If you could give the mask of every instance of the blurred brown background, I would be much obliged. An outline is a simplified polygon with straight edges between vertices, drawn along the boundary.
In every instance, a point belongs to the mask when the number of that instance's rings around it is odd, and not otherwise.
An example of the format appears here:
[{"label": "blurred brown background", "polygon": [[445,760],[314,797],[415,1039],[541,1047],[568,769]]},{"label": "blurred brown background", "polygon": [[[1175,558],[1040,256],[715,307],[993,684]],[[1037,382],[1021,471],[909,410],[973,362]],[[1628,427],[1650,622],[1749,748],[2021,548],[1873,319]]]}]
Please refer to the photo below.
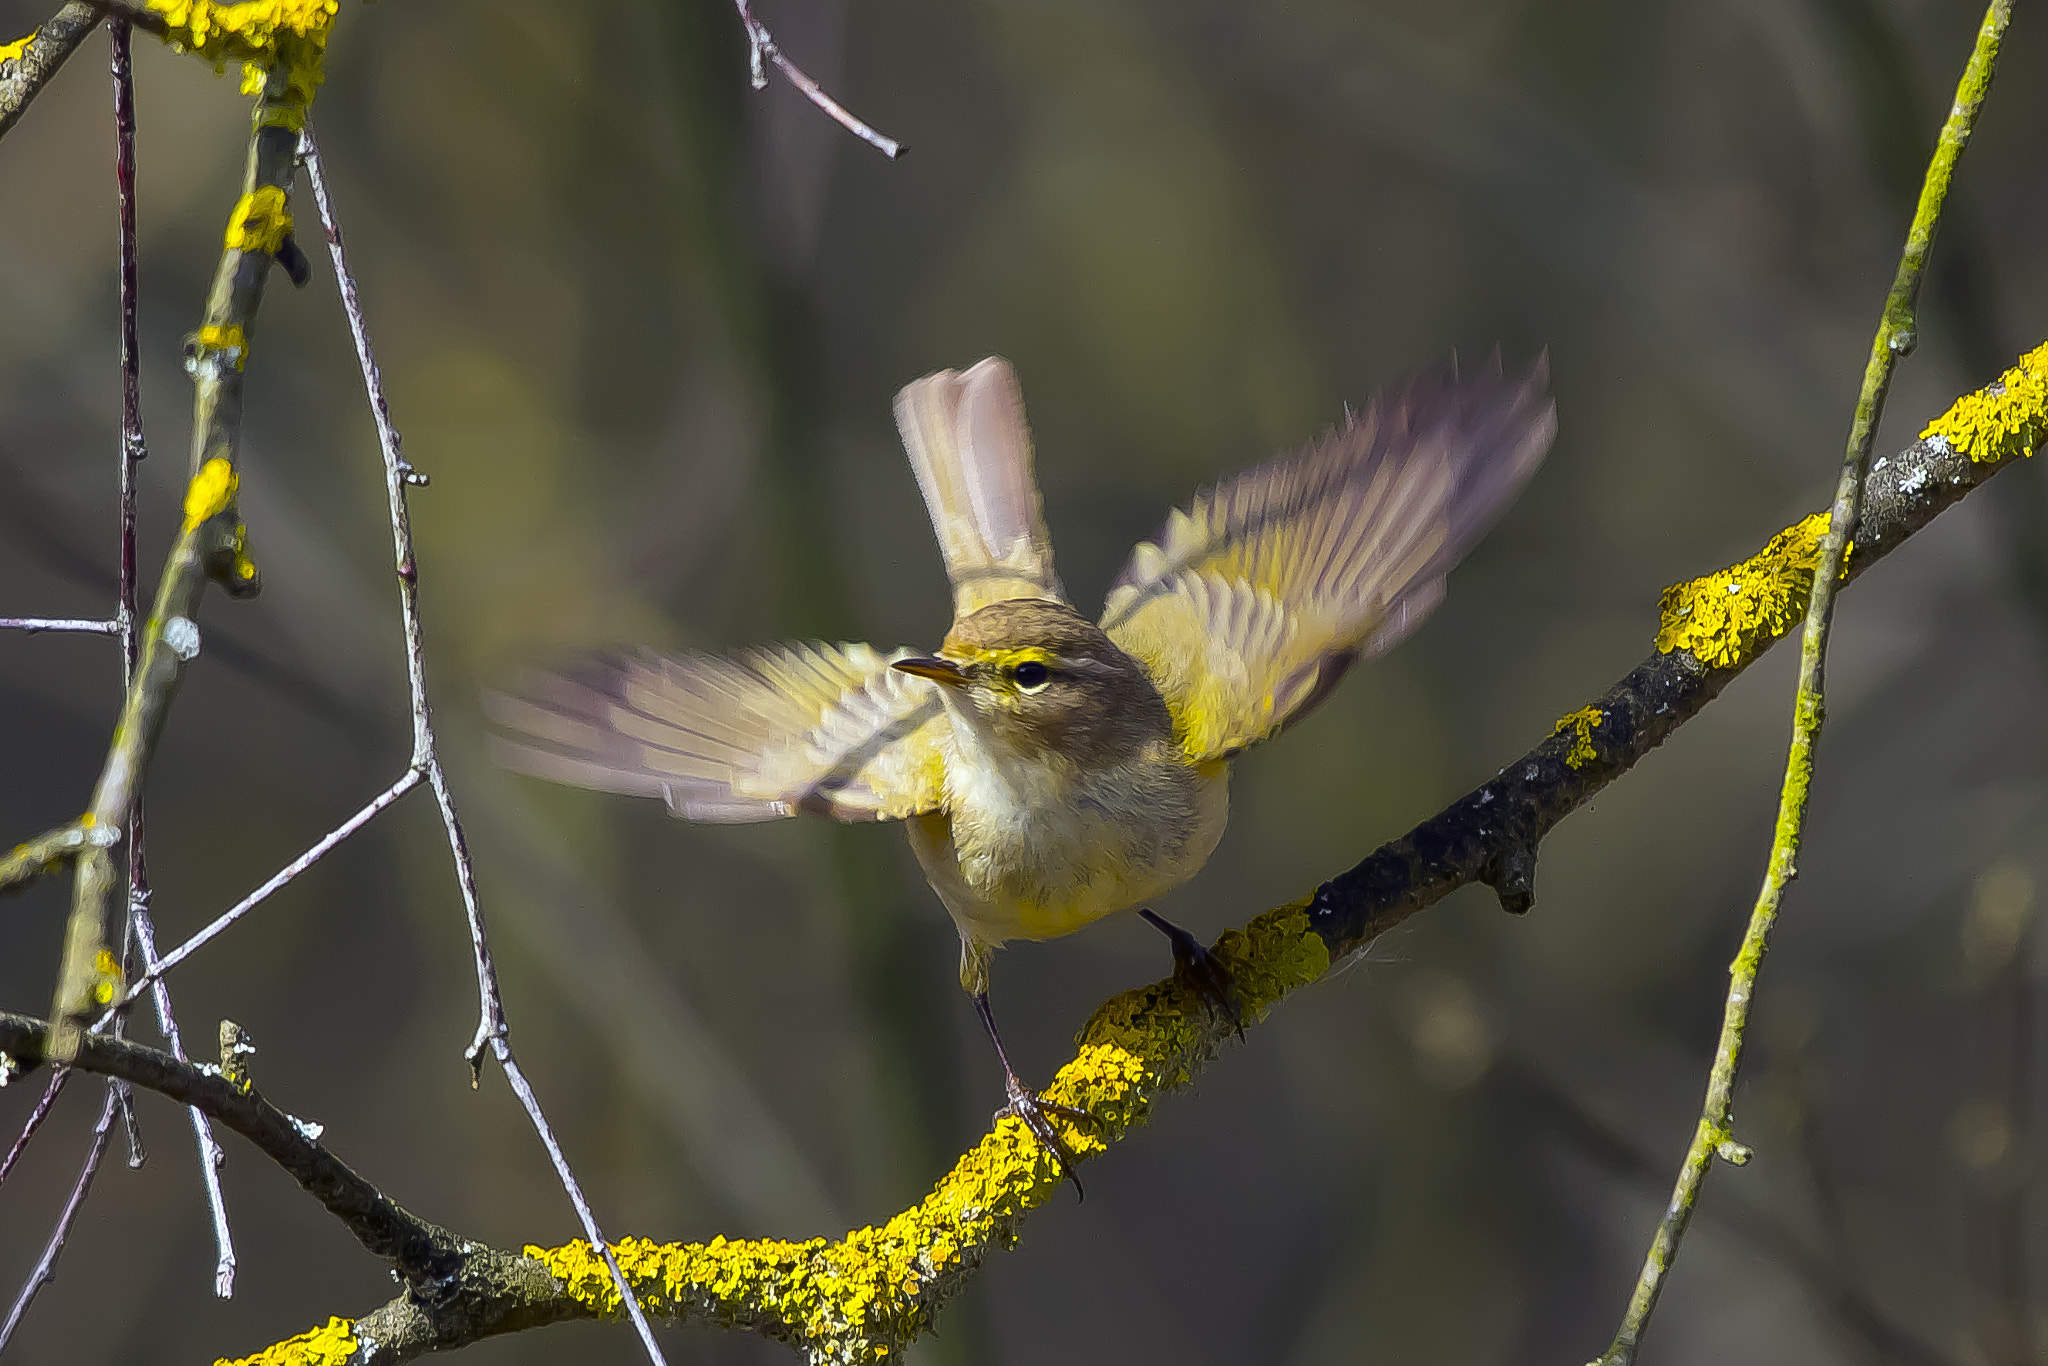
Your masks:
[{"label": "blurred brown background", "polygon": [[[1087,608],[1134,541],[1198,484],[1309,438],[1385,378],[1451,353],[1551,351],[1562,433],[1547,466],[1417,637],[1239,770],[1233,827],[1209,870],[1160,908],[1206,935],[1307,890],[1515,757],[1647,651],[1660,587],[1731,561],[1824,501],[1913,192],[1981,12],[1931,0],[963,3],[773,3],[762,13],[797,60],[912,153],[891,165],[775,85],[753,96],[739,26],[718,0],[386,4],[343,8],[316,117],[408,454],[434,481],[414,497],[436,714],[473,839],[518,1048],[609,1231],[667,1238],[838,1233],[916,1200],[1000,1101],[999,1075],[954,980],[954,936],[895,831],[807,823],[691,829],[650,804],[545,788],[482,761],[477,696],[521,665],[612,642],[711,647],[806,634],[930,646],[946,625],[944,580],[888,411],[905,380],[1000,351],[1021,369],[1064,576]],[[1605,1347],[1695,1117],[1730,957],[1760,873],[1787,728],[1791,655],[1783,649],[1546,844],[1535,913],[1513,921],[1475,890],[1434,909],[1283,1010],[1038,1217],[918,1349],[919,1362],[1580,1363]],[[1737,1113],[1756,1162],[1716,1175],[1644,1357],[1655,1364],[2027,1360],[2034,1035],[2025,924],[2047,856],[2048,484],[2026,468],[1936,523],[1844,599],[1810,843],[1766,979]],[[149,836],[161,934],[176,942],[398,776],[407,755],[398,624],[376,451],[325,257],[308,289],[275,280],[254,336],[243,507],[268,587],[256,603],[206,602],[205,639],[150,777]],[[258,1081],[354,1165],[425,1215],[501,1245],[570,1238],[574,1220],[498,1073],[467,1087],[474,979],[432,801],[417,793],[171,979],[188,1038],[231,1016],[254,1033]],[[109,82],[96,36],[0,149],[0,613],[104,614],[113,592],[117,392]],[[212,1245],[183,1118],[147,1099],[148,1167],[110,1162],[69,1252],[13,1349],[20,1361],[211,1360],[384,1301],[391,1282],[331,1220],[231,1134],[224,1176],[243,1265],[232,1303],[211,1298]],[[2048,27],[2025,5],[1942,234],[1919,350],[1899,375],[1881,451],[2048,333]],[[138,38],[148,578],[172,532],[190,416],[179,341],[196,323],[244,151],[248,102],[201,64]],[[0,841],[27,837],[81,808],[117,703],[116,648],[100,638],[0,638]],[[1156,933],[1123,920],[1002,957],[996,995],[1025,1076],[1046,1078],[1095,1003],[1170,966]],[[20,1284],[76,1168],[100,1092],[78,1085],[0,1199],[0,1292]],[[0,906],[0,1002],[44,1010],[66,892],[60,881]],[[475,1362],[639,1359],[628,1330],[580,1324],[471,1348]],[[675,1362],[780,1361],[783,1349],[698,1328],[663,1329]],[[16,1130],[41,1082],[0,1094],[0,1134]],[[0,0],[0,34],[26,33],[47,6]]]}]

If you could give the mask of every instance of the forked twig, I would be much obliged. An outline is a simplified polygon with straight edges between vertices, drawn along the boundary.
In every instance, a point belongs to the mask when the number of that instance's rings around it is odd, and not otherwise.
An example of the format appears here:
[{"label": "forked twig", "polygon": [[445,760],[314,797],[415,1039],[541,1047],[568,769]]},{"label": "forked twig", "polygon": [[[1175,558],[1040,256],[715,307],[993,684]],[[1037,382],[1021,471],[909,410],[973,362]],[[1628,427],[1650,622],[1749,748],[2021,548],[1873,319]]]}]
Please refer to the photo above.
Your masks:
[{"label": "forked twig", "polygon": [[1824,672],[1836,591],[1859,520],[1870,451],[1897,361],[1915,346],[1917,298],[1956,162],[1969,138],[1995,72],[2002,37],[2010,18],[2012,0],[1991,0],[1935,149],[1868,360],[1825,536],[1821,543],[1804,623],[1792,733],[1773,840],[1763,882],[1733,965],[1722,1025],[1699,1124],[1615,1339],[1595,1366],[1631,1366],[1715,1157],[1743,1166],[1752,1154],[1734,1138],[1734,1087],[1756,982],[1786,888],[1796,874],[1817,741],[1824,721]]}]

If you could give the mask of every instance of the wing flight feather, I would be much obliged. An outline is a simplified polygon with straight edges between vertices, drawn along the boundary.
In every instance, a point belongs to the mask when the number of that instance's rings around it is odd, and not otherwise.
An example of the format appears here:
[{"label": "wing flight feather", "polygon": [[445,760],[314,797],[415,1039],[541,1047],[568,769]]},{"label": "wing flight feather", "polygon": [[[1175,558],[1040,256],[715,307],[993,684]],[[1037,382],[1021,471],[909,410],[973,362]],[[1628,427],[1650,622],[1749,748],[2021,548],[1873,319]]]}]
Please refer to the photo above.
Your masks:
[{"label": "wing flight feather", "polygon": [[506,766],[545,778],[605,791],[662,797],[677,815],[701,821],[749,822],[809,811],[847,821],[901,819],[938,806],[944,781],[939,748],[947,721],[934,683],[890,668],[907,650],[885,655],[867,645],[798,644],[752,650],[732,656],[640,654],[599,658],[572,674],[528,673],[517,694],[488,694],[485,710],[505,733],[492,738],[496,757]]},{"label": "wing flight feather", "polygon": [[1549,448],[1556,427],[1543,358],[1519,380],[1504,377],[1497,354],[1475,373],[1439,372],[1382,395],[1308,449],[1238,475],[1172,513],[1156,537],[1138,546],[1109,592],[1101,625],[1119,646],[1146,664],[1175,714],[1185,752],[1197,760],[1227,757],[1272,735],[1319,703],[1354,661],[1388,650],[1423,621],[1444,595],[1444,577],[1521,489]]}]

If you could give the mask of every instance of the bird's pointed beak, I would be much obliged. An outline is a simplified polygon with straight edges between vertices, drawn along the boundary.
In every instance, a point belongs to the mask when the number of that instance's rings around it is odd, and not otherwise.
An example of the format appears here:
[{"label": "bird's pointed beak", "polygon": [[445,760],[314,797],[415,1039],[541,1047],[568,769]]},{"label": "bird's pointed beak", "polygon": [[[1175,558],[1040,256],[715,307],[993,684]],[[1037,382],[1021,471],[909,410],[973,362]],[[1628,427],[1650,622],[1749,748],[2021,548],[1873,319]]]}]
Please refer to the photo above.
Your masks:
[{"label": "bird's pointed beak", "polygon": [[950,687],[964,687],[968,681],[957,664],[939,656],[906,658],[894,662],[893,667],[898,670],[928,679]]}]

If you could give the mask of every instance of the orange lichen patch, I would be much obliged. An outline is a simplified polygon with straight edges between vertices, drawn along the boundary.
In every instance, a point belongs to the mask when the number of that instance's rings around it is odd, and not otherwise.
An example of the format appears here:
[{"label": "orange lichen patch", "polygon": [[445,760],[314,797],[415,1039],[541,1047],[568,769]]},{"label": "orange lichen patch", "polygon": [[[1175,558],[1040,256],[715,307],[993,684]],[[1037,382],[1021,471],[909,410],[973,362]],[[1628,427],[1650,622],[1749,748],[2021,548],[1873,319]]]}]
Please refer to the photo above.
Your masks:
[{"label": "orange lichen patch", "polygon": [[277,186],[264,185],[241,197],[231,213],[224,236],[224,246],[230,250],[270,253],[277,251],[292,230],[293,221],[288,211],[285,191]]},{"label": "orange lichen patch", "polygon": [[1728,569],[1666,589],[1661,601],[1661,624],[1655,647],[1661,653],[1683,648],[1711,667],[1741,667],[1785,633],[1805,615],[1822,541],[1829,526],[1829,514],[1823,511],[1779,532],[1758,554]]},{"label": "orange lichen patch", "polygon": [[1588,706],[1561,719],[1554,728],[1554,734],[1572,733],[1575,738],[1572,747],[1565,756],[1567,766],[1576,770],[1597,758],[1597,752],[1592,742],[1592,728],[1604,719],[1604,713],[1596,706]]},{"label": "orange lichen patch", "polygon": [[1924,429],[1920,439],[1966,453],[1973,462],[1995,462],[2014,457],[2031,455],[2048,435],[2048,342],[2021,357],[2016,365],[1983,389],[1962,397]]},{"label": "orange lichen patch", "polygon": [[[991,1249],[1010,1246],[1024,1213],[1052,1197],[1062,1178],[1057,1162],[1014,1117],[1006,1117],[956,1164],[924,1201],[880,1226],[857,1229],[838,1242],[715,1239],[705,1244],[662,1244],[628,1238],[614,1245],[614,1255],[646,1311],[753,1329],[805,1347],[815,1361],[878,1363],[894,1360]],[[1144,1115],[1152,1096],[1181,1085],[1232,1028],[1178,983],[1167,982],[1124,994],[1106,1004],[1082,1031],[1080,1050],[1046,1090],[1048,1100],[1087,1111],[1096,1125],[1067,1125],[1065,1136],[1076,1158],[1103,1151]],[[1281,908],[1224,937],[1215,950],[1232,975],[1246,1023],[1263,1016],[1283,995],[1322,976],[1330,966],[1327,948],[1310,927],[1303,902]],[[551,1249],[529,1246],[524,1252],[547,1266],[569,1297],[601,1317],[620,1313],[621,1301],[602,1256],[581,1240]]]},{"label": "orange lichen patch", "polygon": [[359,1348],[352,1320],[332,1316],[327,1324],[278,1343],[253,1356],[237,1359],[217,1359],[214,1366],[344,1366]]},{"label": "orange lichen patch", "polygon": [[187,530],[193,529],[225,510],[232,502],[238,486],[238,478],[230,462],[222,457],[214,457],[206,462],[190,483],[184,502],[185,524]]}]

